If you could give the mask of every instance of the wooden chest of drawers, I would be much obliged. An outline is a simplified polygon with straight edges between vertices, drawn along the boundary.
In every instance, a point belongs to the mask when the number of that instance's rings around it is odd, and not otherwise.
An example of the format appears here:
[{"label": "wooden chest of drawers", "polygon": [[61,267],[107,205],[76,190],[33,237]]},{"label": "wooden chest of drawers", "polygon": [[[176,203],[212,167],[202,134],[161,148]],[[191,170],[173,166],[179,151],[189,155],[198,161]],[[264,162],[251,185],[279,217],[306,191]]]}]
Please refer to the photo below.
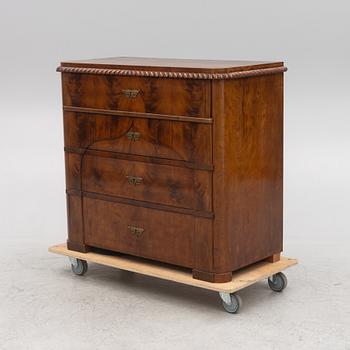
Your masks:
[{"label": "wooden chest of drawers", "polygon": [[231,281],[233,271],[263,259],[277,260],[282,249],[283,107],[283,74],[286,69],[281,62],[209,61],[126,58],[111,58],[94,60],[63,62],[58,69],[62,74],[68,222],[68,249],[84,252],[97,248],[139,256],[192,269],[194,278],[215,282]]}]

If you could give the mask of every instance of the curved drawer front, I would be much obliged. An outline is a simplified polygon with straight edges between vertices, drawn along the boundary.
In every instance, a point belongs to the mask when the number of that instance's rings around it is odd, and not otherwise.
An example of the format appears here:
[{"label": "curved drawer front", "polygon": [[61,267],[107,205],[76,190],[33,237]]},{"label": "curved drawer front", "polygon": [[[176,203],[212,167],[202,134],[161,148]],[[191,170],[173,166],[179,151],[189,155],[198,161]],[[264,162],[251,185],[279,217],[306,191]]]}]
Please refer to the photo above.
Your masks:
[{"label": "curved drawer front", "polygon": [[136,155],[147,156],[184,161],[196,164],[212,166],[212,153],[211,126],[207,124],[154,119],[125,117],[107,115],[66,112],[64,114],[65,138],[65,147],[80,148],[116,152]]},{"label": "curved drawer front", "polygon": [[83,191],[109,195],[172,206],[210,212],[211,210],[211,172],[202,170],[197,170],[174,166],[156,164],[133,161],[111,158],[86,155],[83,157],[82,170],[82,185]]},{"label": "curved drawer front", "polygon": [[205,80],[175,79],[161,79],[138,77],[122,77],[103,75],[62,73],[63,101],[64,106],[72,106],[98,109],[160,114],[199,117],[210,117],[210,82]]},{"label": "curved drawer front", "polygon": [[195,218],[189,215],[183,215],[151,209],[132,206],[95,199],[87,198],[83,198],[83,204],[84,210],[85,244],[92,246],[112,250],[183,266],[188,267],[192,267],[194,263],[193,243],[195,227]]}]

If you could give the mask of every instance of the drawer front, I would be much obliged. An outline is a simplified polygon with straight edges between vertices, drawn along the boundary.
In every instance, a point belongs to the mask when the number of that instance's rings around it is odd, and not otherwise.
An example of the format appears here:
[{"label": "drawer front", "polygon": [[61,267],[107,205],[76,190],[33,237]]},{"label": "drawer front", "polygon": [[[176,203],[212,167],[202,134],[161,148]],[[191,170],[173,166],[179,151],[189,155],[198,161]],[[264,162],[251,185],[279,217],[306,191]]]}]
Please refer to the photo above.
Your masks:
[{"label": "drawer front", "polygon": [[177,160],[189,162],[200,165],[206,165],[210,166],[212,163],[212,150],[211,125],[198,123],[173,121],[154,119],[125,117],[106,115],[69,112],[64,112],[65,146],[75,148],[87,148],[97,150],[108,151]]},{"label": "drawer front", "polygon": [[143,201],[203,211],[211,212],[211,172],[167,165],[163,165],[88,155],[85,155],[83,159],[82,174],[82,181],[83,191],[91,192],[110,195]]},{"label": "drawer front", "polygon": [[137,207],[85,197],[83,200],[84,214],[85,242],[88,245],[161,261],[187,267],[192,267],[194,263],[193,243],[195,226],[195,218],[191,216],[160,211],[152,209]]},{"label": "drawer front", "polygon": [[164,79],[137,77],[122,77],[102,75],[91,75],[64,73],[62,75],[63,99],[64,106],[70,106],[100,109],[159,114],[197,117],[210,117],[210,82],[206,80],[174,79]]}]

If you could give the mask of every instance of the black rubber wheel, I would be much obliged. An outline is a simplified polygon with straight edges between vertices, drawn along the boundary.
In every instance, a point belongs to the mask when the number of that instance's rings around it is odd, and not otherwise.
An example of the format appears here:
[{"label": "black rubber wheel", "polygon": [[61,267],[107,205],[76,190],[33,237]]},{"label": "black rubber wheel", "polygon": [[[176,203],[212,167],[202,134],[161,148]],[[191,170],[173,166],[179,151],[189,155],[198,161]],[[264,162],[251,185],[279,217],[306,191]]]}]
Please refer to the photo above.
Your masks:
[{"label": "black rubber wheel", "polygon": [[242,300],[240,296],[236,294],[232,293],[228,295],[230,300],[228,303],[228,300],[224,300],[221,296],[223,306],[225,310],[226,311],[233,314],[237,313],[242,305]]},{"label": "black rubber wheel", "polygon": [[72,265],[71,266],[73,273],[80,276],[84,275],[87,271],[88,269],[88,265],[86,261],[85,260],[77,259],[77,265],[70,264]]},{"label": "black rubber wheel", "polygon": [[281,272],[278,273],[268,278],[268,282],[270,289],[276,292],[280,292],[284,290],[287,286],[287,277]]}]

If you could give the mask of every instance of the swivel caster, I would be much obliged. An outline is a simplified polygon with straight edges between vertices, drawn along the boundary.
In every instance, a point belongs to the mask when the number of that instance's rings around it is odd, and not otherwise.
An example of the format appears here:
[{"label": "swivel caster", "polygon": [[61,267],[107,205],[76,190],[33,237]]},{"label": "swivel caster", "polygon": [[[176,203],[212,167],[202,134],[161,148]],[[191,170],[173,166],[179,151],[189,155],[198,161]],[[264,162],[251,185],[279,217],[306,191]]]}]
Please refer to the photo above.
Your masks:
[{"label": "swivel caster", "polygon": [[278,272],[280,273],[275,274],[268,278],[268,284],[271,289],[272,290],[276,292],[280,292],[284,290],[287,286],[287,278],[282,272]]},{"label": "swivel caster", "polygon": [[230,313],[237,313],[239,309],[242,305],[243,304],[242,300],[240,296],[234,293],[231,293],[219,292],[220,297],[222,301],[223,306],[225,310],[226,311]]},{"label": "swivel caster", "polygon": [[88,265],[86,261],[84,260],[78,259],[73,257],[69,257],[70,262],[73,273],[80,276],[84,275],[87,271],[88,269]]}]

